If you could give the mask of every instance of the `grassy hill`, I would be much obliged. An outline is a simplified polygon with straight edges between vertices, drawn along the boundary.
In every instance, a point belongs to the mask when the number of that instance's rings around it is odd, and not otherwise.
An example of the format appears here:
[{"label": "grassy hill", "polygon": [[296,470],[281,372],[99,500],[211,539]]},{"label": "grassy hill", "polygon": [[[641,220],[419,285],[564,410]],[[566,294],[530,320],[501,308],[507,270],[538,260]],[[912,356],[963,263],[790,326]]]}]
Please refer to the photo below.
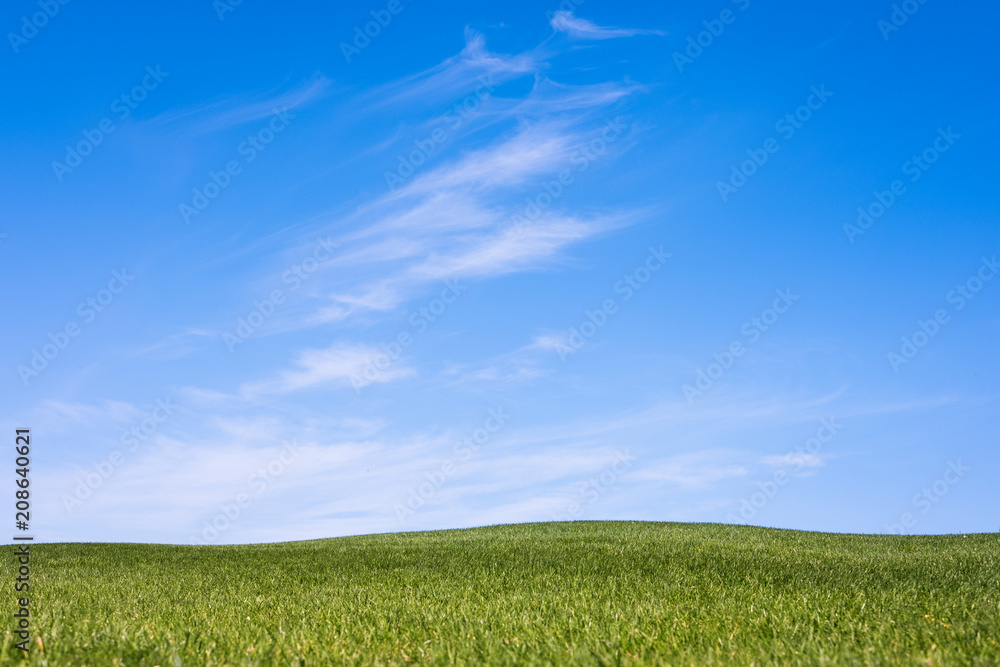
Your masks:
[{"label": "grassy hill", "polygon": [[[734,526],[627,522],[579,522],[500,526],[467,530],[382,535],[266,545],[201,547],[116,544],[57,544],[32,546],[33,633],[38,635],[29,663],[55,665],[141,665],[506,664],[660,664],[671,665],[868,664],[999,665],[1000,656],[1000,535],[918,537],[829,535]],[[15,664],[24,660],[13,645],[9,613],[0,663]],[[4,581],[14,580],[14,558],[0,558]],[[6,585],[9,610],[15,593]]]}]

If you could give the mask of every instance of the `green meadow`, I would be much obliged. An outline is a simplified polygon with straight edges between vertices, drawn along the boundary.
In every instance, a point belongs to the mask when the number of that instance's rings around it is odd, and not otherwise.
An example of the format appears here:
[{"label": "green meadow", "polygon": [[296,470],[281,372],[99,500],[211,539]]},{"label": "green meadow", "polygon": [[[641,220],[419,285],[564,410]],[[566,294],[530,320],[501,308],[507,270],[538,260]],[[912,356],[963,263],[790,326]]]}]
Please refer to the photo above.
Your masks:
[{"label": "green meadow", "polygon": [[[1000,534],[921,537],[837,535],[721,525],[629,522],[571,522],[497,526],[465,530],[380,535],[249,546],[177,546],[118,544],[34,544],[31,577],[32,649],[27,658],[13,646],[14,583],[8,585],[1,664],[170,666],[191,665],[774,665],[1000,665]],[[6,582],[15,580],[16,559],[6,556],[1,565]]]}]

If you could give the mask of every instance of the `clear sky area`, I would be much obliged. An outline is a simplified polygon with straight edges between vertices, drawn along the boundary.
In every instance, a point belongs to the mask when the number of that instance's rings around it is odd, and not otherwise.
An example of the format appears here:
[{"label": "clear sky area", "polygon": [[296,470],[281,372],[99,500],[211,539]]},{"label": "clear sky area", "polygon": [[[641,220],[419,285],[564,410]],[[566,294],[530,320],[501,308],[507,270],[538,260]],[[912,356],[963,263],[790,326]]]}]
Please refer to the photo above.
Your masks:
[{"label": "clear sky area", "polygon": [[0,268],[4,280],[0,419],[12,443],[16,427],[32,430],[32,518],[38,541],[246,543],[534,521],[590,519],[720,522],[851,533],[957,533],[997,531],[1000,412],[1000,190],[998,186],[997,5],[967,1],[772,3],[744,0],[679,3],[587,1],[478,3],[414,0],[285,3],[225,0],[160,3],[13,0],[1,9]]}]

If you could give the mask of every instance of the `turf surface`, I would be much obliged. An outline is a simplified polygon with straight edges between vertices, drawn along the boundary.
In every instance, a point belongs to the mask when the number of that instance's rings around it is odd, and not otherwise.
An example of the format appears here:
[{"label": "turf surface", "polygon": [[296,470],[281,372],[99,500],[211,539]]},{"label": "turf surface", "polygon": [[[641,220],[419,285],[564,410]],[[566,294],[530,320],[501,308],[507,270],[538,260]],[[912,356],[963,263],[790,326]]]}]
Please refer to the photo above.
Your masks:
[{"label": "turf surface", "polygon": [[[710,665],[719,664],[1000,665],[1000,534],[934,537],[848,536],[717,525],[616,522],[576,522],[500,526],[467,530],[382,535],[266,545],[201,547],[117,544],[41,544],[32,546],[33,645],[28,665],[192,665],[459,664]],[[2,665],[25,662],[11,634],[14,593],[9,585]],[[11,556],[0,559],[4,581],[13,582],[15,562]]]}]

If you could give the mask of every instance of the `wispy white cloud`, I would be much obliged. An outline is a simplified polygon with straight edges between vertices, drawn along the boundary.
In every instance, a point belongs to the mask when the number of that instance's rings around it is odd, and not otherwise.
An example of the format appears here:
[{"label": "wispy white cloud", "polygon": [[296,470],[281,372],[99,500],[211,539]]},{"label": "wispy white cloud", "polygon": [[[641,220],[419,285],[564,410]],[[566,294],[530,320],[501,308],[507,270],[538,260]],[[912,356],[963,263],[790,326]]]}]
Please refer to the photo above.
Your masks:
[{"label": "wispy white cloud", "polygon": [[506,383],[525,382],[552,375],[556,370],[541,363],[539,353],[558,348],[552,346],[557,344],[558,334],[551,337],[542,336],[533,343],[511,352],[495,356],[476,364],[460,364],[448,363],[439,374],[449,386],[470,385],[497,382]]},{"label": "wispy white cloud", "polygon": [[206,133],[234,127],[270,116],[277,110],[294,109],[307,105],[321,98],[328,93],[332,81],[322,74],[317,74],[312,79],[281,93],[278,88],[255,95],[240,95],[165,112],[145,122],[163,126],[173,126],[195,133]]},{"label": "wispy white cloud", "polygon": [[746,476],[751,472],[748,467],[739,463],[740,454],[723,450],[704,451],[688,453],[659,460],[636,470],[632,475],[635,480],[674,484],[686,487],[696,487],[709,485],[727,479]]},{"label": "wispy white cloud", "polygon": [[569,338],[568,334],[562,333],[547,333],[536,336],[528,348],[551,352],[557,352],[561,350],[565,350],[569,345]]},{"label": "wispy white cloud", "polygon": [[631,29],[599,26],[587,20],[575,17],[571,11],[556,11],[550,22],[552,28],[558,32],[563,32],[575,39],[588,40],[600,40],[641,35],[666,35],[664,31],[643,29]]},{"label": "wispy white cloud", "polygon": [[38,418],[43,419],[49,427],[71,430],[85,426],[113,424],[123,424],[135,419],[142,412],[130,402],[111,400],[103,400],[95,404],[65,402],[54,400],[47,400],[37,412]]},{"label": "wispy white cloud", "polygon": [[613,104],[630,95],[647,90],[647,87],[632,83],[609,82],[580,85],[560,83],[546,76],[538,76],[532,89],[528,95],[508,108],[501,107],[497,113],[528,118],[551,119],[559,114],[584,114],[589,110],[600,109]]},{"label": "wispy white cloud", "polygon": [[492,191],[501,188],[522,185],[529,179],[550,173],[554,170],[565,167],[571,152],[581,139],[553,122],[540,125],[525,127],[512,136],[488,148],[470,153],[458,161],[417,177],[408,185],[396,191],[388,200],[401,199],[408,196],[433,194],[445,190],[460,189],[476,192]]},{"label": "wispy white cloud", "polygon": [[[238,493],[248,493],[248,477],[275,459],[285,441],[296,440],[303,451],[259,498],[220,541],[299,539],[400,529],[392,505],[406,500],[428,471],[439,470],[444,460],[455,460],[454,444],[468,434],[454,429],[389,428],[370,420],[314,414],[294,403],[280,404],[280,392],[342,383],[371,350],[336,347],[303,353],[292,370],[278,376],[265,389],[273,392],[267,412],[255,411],[261,397],[185,388],[177,391],[180,401],[193,409],[166,424],[121,466],[72,516],[62,507],[62,495],[78,486],[81,476],[94,469],[65,464],[38,479],[51,529],[63,539],[144,539],[183,541]],[[802,463],[805,473],[823,462],[809,455],[761,456],[761,445],[773,447],[773,436],[755,443],[746,433],[765,425],[792,433],[837,402],[837,395],[791,399],[782,396],[725,402],[716,409],[690,408],[682,398],[641,410],[590,416],[569,421],[520,426],[518,413],[471,459],[458,461],[454,472],[406,527],[451,527],[517,520],[549,520],[552,512],[562,511],[578,485],[607,469],[617,449],[632,448],[635,460],[617,480],[613,502],[635,507],[658,490],[676,489],[704,495],[752,474],[757,465],[789,467]],[[106,414],[126,421],[134,415],[132,406],[56,404],[54,410],[79,421],[78,434],[106,435],[107,425],[90,419]],[[921,403],[888,406],[875,412],[924,410]],[[278,527],[269,518],[278,511],[291,518]],[[852,405],[839,405],[837,414],[851,415]],[[689,521],[692,515],[677,507],[677,517]],[[696,504],[719,500],[703,496]]]},{"label": "wispy white cloud", "polygon": [[138,349],[131,353],[136,356],[160,359],[177,359],[194,352],[197,348],[193,341],[201,339],[218,337],[219,333],[202,329],[187,327],[179,333],[170,334],[153,344]]},{"label": "wispy white cloud", "polygon": [[811,454],[799,452],[792,452],[779,456],[768,456],[761,460],[766,465],[778,467],[803,467],[807,468],[820,467],[825,466],[825,461],[823,456],[816,454]]},{"label": "wispy white cloud", "polygon": [[[369,102],[412,109],[411,99],[427,101],[438,95],[453,100],[458,92],[475,89],[484,74],[497,81],[528,75],[535,77],[534,86],[517,97],[497,103],[492,122],[513,122],[476,148],[418,169],[394,189],[362,202],[353,211],[317,216],[298,233],[336,235],[337,257],[316,271],[296,308],[287,308],[270,320],[264,335],[339,323],[355,316],[391,311],[409,299],[419,298],[447,279],[482,279],[557,266],[570,246],[637,222],[645,214],[634,211],[575,211],[558,195],[553,199],[544,188],[563,172],[594,168],[593,160],[609,163],[631,146],[627,126],[616,127],[613,140],[599,154],[585,153],[587,144],[608,132],[608,123],[616,123],[615,106],[641,88],[632,84],[609,82],[583,86],[566,86],[541,75],[547,54],[540,48],[513,55],[491,53],[483,36],[468,30],[463,50],[425,72],[385,85],[361,97]],[[542,209],[530,215],[526,199],[547,198]],[[518,219],[531,218],[529,226],[515,224]],[[311,87],[300,96],[310,97],[318,87]]]},{"label": "wispy white cloud", "polygon": [[[590,164],[578,147],[601,132],[603,126],[574,130],[561,123],[522,127],[514,134],[451,163],[442,164],[360,210],[351,219],[358,229],[340,238],[341,252],[331,269],[352,272],[351,291],[335,288],[329,291],[332,303],[322,304],[322,314],[302,321],[303,326],[345,318],[363,310],[388,311],[432,284],[451,278],[484,278],[537,269],[556,260],[567,247],[633,223],[642,215],[634,211],[610,213],[569,213],[544,188],[562,172]],[[548,207],[531,212],[524,200],[542,196]]]},{"label": "wispy white cloud", "polygon": [[536,73],[545,67],[545,52],[534,50],[512,55],[498,54],[488,50],[484,35],[467,28],[465,35],[465,45],[461,52],[426,70],[374,89],[365,96],[371,106],[385,106],[403,103],[434,104],[442,100],[452,100],[475,88],[483,82],[482,77],[490,76],[490,81],[501,83]]},{"label": "wispy white cloud", "polygon": [[379,383],[385,383],[412,376],[416,371],[398,362],[387,368],[372,374],[373,380],[365,377],[366,368],[379,363],[379,358],[385,354],[380,348],[371,345],[338,343],[324,349],[308,349],[300,352],[293,364],[295,369],[281,371],[276,379],[260,382],[246,383],[241,389],[242,394],[249,397],[267,394],[283,394],[303,389],[325,386],[351,385],[352,380]]}]

